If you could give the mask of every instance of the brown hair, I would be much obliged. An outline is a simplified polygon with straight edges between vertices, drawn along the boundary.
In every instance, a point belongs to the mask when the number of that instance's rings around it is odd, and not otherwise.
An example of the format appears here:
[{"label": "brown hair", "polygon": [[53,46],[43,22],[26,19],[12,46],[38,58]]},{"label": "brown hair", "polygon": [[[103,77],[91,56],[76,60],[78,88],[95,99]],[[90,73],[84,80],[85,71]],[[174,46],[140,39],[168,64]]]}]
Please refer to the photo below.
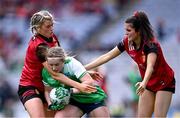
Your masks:
[{"label": "brown hair", "polygon": [[135,14],[134,15],[126,19],[125,23],[131,23],[133,28],[135,28],[136,33],[137,32],[139,31],[140,33],[141,39],[147,41],[151,40],[154,36],[152,28],[152,25],[151,25],[147,16],[145,13],[146,12],[141,11],[137,11],[133,13]]}]

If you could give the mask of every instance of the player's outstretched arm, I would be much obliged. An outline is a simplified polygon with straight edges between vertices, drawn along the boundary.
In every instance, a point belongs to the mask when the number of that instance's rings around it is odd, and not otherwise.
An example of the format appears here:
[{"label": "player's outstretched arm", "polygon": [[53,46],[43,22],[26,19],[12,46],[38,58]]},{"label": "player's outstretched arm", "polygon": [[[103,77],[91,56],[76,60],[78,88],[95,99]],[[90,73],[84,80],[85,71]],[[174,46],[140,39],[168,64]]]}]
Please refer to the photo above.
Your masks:
[{"label": "player's outstretched arm", "polygon": [[52,76],[53,78],[69,86],[71,86],[78,89],[82,92],[88,93],[91,92],[95,92],[96,91],[96,87],[86,84],[82,83],[79,83],[75,81],[68,78],[68,77],[61,73],[57,73],[53,71],[48,67],[47,62],[44,62],[43,64],[44,66]]},{"label": "player's outstretched arm", "polygon": [[120,56],[120,52],[118,48],[116,46],[115,48],[108,52],[102,55],[91,62],[89,64],[85,65],[85,68],[88,70],[94,69],[95,68],[105,63],[106,63],[112,59],[118,56],[119,54]]}]

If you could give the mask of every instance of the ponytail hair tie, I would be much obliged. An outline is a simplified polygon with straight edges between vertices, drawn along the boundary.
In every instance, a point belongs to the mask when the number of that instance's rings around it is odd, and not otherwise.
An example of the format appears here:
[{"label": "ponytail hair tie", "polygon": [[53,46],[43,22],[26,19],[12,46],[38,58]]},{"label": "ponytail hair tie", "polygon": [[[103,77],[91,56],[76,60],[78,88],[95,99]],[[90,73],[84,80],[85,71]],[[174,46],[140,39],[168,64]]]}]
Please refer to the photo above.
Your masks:
[{"label": "ponytail hair tie", "polygon": [[133,14],[133,16],[138,17],[139,14],[138,11],[135,11]]}]

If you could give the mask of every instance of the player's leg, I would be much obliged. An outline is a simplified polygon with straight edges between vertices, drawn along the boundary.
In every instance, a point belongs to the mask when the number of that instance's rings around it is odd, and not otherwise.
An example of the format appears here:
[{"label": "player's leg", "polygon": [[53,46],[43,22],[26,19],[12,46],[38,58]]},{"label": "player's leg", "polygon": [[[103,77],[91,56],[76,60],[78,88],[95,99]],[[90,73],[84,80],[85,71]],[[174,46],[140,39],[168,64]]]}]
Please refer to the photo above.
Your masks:
[{"label": "player's leg", "polygon": [[30,117],[45,117],[44,107],[43,102],[45,102],[45,100],[43,92],[38,91],[35,87],[29,86],[19,86],[18,93],[20,99],[28,113]]},{"label": "player's leg", "polygon": [[159,91],[156,93],[156,97],[155,100],[156,98],[155,102],[154,115],[156,117],[166,117],[169,107],[171,102],[172,96],[173,93],[168,91]]},{"label": "player's leg", "polygon": [[150,91],[146,89],[143,94],[139,97],[138,110],[138,117],[151,117],[153,112],[155,99],[155,93]]},{"label": "player's leg", "polygon": [[102,117],[109,118],[110,116],[109,111],[107,107],[108,106],[102,106],[100,107],[99,107],[95,109],[89,113],[89,117]]},{"label": "player's leg", "polygon": [[31,118],[36,117],[36,118],[39,117],[45,117],[45,115],[43,103],[41,99],[39,98],[31,98],[33,99],[28,99],[30,100],[26,101],[24,105],[27,111]]},{"label": "player's leg", "polygon": [[65,107],[63,110],[58,111],[55,113],[55,117],[53,118],[61,118],[70,117],[68,118],[72,117],[73,118],[78,117],[82,117],[83,116],[83,112],[77,107],[69,104],[66,106]]},{"label": "player's leg", "polygon": [[44,107],[45,117],[54,117],[56,111],[53,111],[48,109],[48,105],[46,104],[44,104]]}]

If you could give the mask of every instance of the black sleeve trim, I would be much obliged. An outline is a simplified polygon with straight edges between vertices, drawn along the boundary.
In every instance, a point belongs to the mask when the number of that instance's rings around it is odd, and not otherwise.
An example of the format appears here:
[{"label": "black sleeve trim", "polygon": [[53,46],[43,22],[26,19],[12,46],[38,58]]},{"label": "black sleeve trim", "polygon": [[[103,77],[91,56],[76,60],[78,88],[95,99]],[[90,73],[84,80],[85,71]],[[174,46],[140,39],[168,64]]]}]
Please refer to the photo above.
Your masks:
[{"label": "black sleeve trim", "polygon": [[38,45],[38,47],[36,49],[36,54],[39,59],[41,62],[45,62],[46,60],[46,55],[48,48],[49,48],[47,44],[41,43],[43,44]]},{"label": "black sleeve trim", "polygon": [[119,43],[117,46],[118,48],[122,53],[125,49],[125,48],[123,40],[120,42]]},{"label": "black sleeve trim", "polygon": [[146,55],[150,53],[152,53],[152,52],[157,54],[158,53],[158,49],[157,44],[153,43],[150,43],[144,46],[144,51]]},{"label": "black sleeve trim", "polygon": [[61,46],[60,43],[56,35],[53,35],[58,44],[58,46],[62,47]]}]

